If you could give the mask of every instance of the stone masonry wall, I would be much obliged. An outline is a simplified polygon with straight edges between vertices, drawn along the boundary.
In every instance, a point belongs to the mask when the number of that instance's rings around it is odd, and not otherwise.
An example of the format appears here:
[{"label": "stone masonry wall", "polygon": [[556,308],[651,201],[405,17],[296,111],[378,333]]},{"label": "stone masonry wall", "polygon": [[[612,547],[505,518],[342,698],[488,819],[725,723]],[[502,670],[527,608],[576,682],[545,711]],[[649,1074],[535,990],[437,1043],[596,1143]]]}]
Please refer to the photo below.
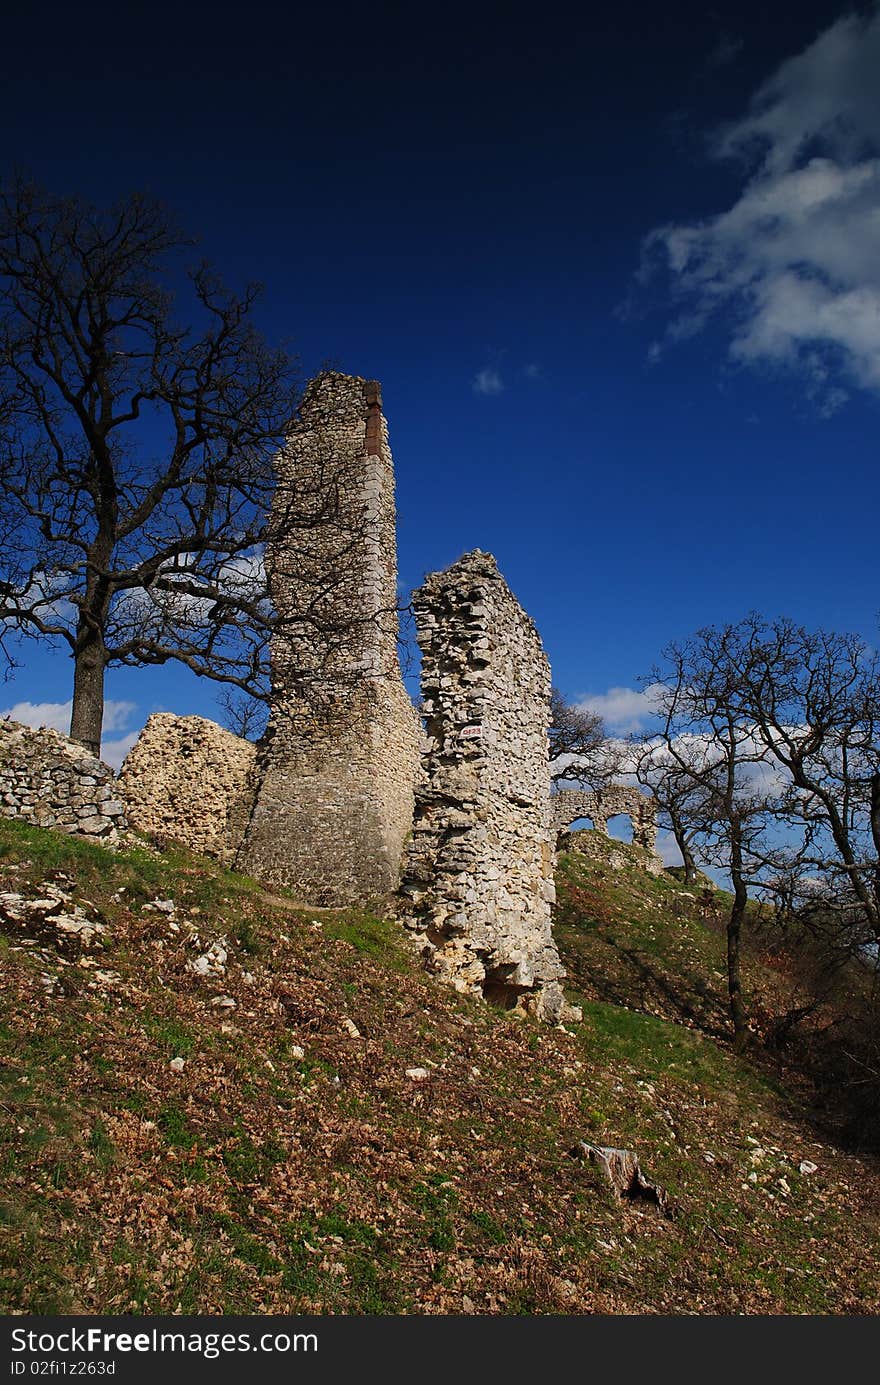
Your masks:
[{"label": "stone masonry wall", "polygon": [[538,633],[510,591],[492,556],[475,550],[443,573],[431,575],[413,598],[421,660],[425,735],[413,830],[401,889],[401,912],[433,972],[455,987],[557,1021],[566,1010],[559,982],[564,974],[550,928],[554,856],[550,819],[548,744],[550,670]]},{"label": "stone masonry wall", "polygon": [[663,870],[663,863],[656,851],[656,803],[653,797],[641,793],[639,789],[628,785],[611,784],[598,791],[562,790],[552,796],[551,801],[553,828],[556,835],[558,849],[564,849],[581,851],[585,854],[593,854],[588,832],[568,833],[567,829],[579,818],[587,817],[592,820],[595,830],[608,837],[608,819],[621,814],[629,817],[632,824],[632,844],[646,852],[645,867],[649,873],[657,874]]},{"label": "stone masonry wall", "polygon": [[156,713],[151,716],[123,764],[119,776],[119,796],[125,800],[130,825],[144,832],[169,838],[230,866],[242,840],[256,792],[256,746],[202,717]]},{"label": "stone masonry wall", "polygon": [[259,763],[260,788],[236,865],[268,882],[292,888],[305,903],[338,905],[379,899],[397,888],[402,846],[411,824],[419,737],[418,719],[402,682],[397,651],[397,578],[393,465],[378,384],[328,371],[313,381],[304,399],[299,421],[280,460],[274,515],[279,537],[267,547],[267,567],[280,626],[273,638],[273,708]]},{"label": "stone masonry wall", "polygon": [[113,769],[93,756],[81,745],[49,728],[32,729],[5,718],[0,723],[0,812],[3,816],[105,842],[116,841],[120,829],[126,826],[124,805],[118,793]]},{"label": "stone masonry wall", "polygon": [[632,823],[634,844],[653,853],[656,845],[656,805],[653,797],[643,794],[635,787],[613,784],[594,792],[575,790],[562,790],[552,796],[551,802],[554,829],[557,833],[565,831],[577,818],[590,817],[596,830],[608,835],[608,819],[618,815],[629,816]]}]

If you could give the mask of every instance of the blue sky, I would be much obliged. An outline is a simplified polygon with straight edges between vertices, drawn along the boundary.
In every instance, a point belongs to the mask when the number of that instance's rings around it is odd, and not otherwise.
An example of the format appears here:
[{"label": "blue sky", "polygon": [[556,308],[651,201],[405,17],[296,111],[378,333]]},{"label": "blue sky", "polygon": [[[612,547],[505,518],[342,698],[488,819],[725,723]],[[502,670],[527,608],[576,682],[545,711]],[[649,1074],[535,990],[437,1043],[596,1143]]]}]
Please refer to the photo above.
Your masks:
[{"label": "blue sky", "polygon": [[[880,386],[880,90],[880,23],[876,8],[803,3],[783,15],[754,4],[671,4],[597,14],[559,6],[316,8],[251,5],[245,10],[134,4],[125,11],[50,6],[6,19],[0,91],[0,171],[22,166],[52,188],[102,201],[140,189],[167,201],[232,285],[257,277],[266,285],[259,321],[269,337],[288,340],[310,374],[326,361],[382,382],[398,476],[400,578],[406,589],[475,546],[490,550],[542,632],[558,684],[572,700],[592,699],[620,730],[636,725],[645,710],[635,691],[666,641],[754,609],[877,636],[877,433]],[[218,716],[213,688],[169,666],[109,673],[111,759],[154,709]],[[0,694],[0,710],[62,704],[70,697],[71,663],[31,648]]]}]

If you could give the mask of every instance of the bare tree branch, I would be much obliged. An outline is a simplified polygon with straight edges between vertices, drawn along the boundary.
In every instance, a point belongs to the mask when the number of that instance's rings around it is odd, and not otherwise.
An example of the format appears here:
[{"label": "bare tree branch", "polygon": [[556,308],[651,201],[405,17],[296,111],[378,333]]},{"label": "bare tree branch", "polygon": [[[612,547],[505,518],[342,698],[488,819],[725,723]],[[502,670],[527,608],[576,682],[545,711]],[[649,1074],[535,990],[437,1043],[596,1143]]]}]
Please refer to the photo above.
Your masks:
[{"label": "bare tree branch", "polygon": [[[19,179],[0,191],[0,647],[9,667],[16,639],[32,636],[66,645],[75,661],[71,735],[99,750],[105,670],[113,664],[161,664],[171,660],[259,700],[269,697],[268,638],[282,629],[291,637],[320,628],[327,649],[344,645],[352,620],[328,621],[328,595],[342,579],[339,571],[296,572],[304,598],[296,612],[277,613],[263,559],[267,538],[296,555],[298,535],[322,525],[334,529],[337,556],[358,542],[357,526],[341,505],[342,482],[328,475],[307,480],[288,476],[279,491],[274,463],[295,418],[299,390],[293,361],[261,340],[251,321],[259,290],[251,285],[240,297],[226,291],[206,264],[183,276],[178,261],[187,244],[163,208],[135,196],[104,212],[74,199],[58,199]],[[169,282],[189,283],[188,323],[175,320]]]}]

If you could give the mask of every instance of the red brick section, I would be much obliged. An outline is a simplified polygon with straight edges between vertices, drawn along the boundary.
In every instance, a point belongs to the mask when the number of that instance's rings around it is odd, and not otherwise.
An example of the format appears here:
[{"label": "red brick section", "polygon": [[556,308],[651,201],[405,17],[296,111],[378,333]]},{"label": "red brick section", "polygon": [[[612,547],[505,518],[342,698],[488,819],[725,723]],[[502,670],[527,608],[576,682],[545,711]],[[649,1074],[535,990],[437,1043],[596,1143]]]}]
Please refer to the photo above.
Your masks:
[{"label": "red brick section", "polygon": [[381,387],[379,381],[366,381],[364,388],[364,396],[368,411],[366,427],[366,454],[370,456],[380,455],[381,445]]}]

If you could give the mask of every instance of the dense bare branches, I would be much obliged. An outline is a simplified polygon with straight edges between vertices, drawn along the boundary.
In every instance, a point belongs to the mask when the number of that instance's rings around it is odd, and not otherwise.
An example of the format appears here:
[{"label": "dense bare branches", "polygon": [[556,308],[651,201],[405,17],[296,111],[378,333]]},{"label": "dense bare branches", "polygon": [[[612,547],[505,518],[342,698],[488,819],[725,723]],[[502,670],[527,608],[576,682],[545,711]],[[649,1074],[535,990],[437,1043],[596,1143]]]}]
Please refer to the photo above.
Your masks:
[{"label": "dense bare branches", "polygon": [[[106,213],[72,199],[55,199],[21,181],[0,195],[0,644],[11,661],[14,635],[36,635],[68,646],[75,663],[72,735],[98,750],[105,669],[110,664],[162,664],[171,659],[249,694],[266,696],[266,637],[275,620],[263,571],[262,548],[274,482],[273,459],[295,414],[295,385],[290,359],[264,344],[251,323],[257,289],[230,295],[204,264],[184,278],[175,260],[185,244],[164,210],[135,196]],[[191,324],[181,326],[172,315],[170,276],[189,289]]]},{"label": "dense bare branches", "polygon": [[860,916],[869,937],[880,940],[880,670],[876,656],[859,636],[825,631],[808,631],[788,620],[767,622],[754,615],[742,623],[743,664],[733,697],[736,707],[752,721],[758,739],[789,785],[783,809],[787,819],[804,827],[804,866],[821,874],[830,892]]},{"label": "dense bare branches", "polygon": [[551,723],[548,734],[551,781],[555,784],[563,782],[576,783],[588,789],[595,789],[611,781],[620,769],[620,746],[609,739],[605,725],[600,715],[587,708],[569,703],[559,689],[553,688],[551,692]]},{"label": "dense bare branches", "polygon": [[698,834],[696,824],[698,819],[699,787],[688,771],[682,770],[671,757],[658,753],[658,743],[654,740],[646,746],[642,740],[634,738],[633,768],[639,783],[650,790],[656,804],[658,826],[671,831],[682,858],[685,882],[694,883],[698,878],[698,864],[694,853]]},{"label": "dense bare branches", "polygon": [[774,808],[775,785],[763,772],[766,762],[765,749],[757,743],[748,717],[736,707],[736,692],[739,668],[737,631],[732,626],[725,630],[703,629],[685,642],[670,645],[664,652],[664,663],[650,674],[663,730],[644,747],[639,758],[639,776],[643,783],[655,779],[673,806],[682,832],[687,834],[688,844],[698,841],[702,858],[729,871],[734,897],[727,928],[727,961],[729,1005],[735,1040],[740,1045],[747,1038],[748,1024],[742,993],[740,957],[742,930],[748,904],[748,891],[767,859],[767,830]]},{"label": "dense bare branches", "polygon": [[734,625],[707,628],[664,651],[664,665],[651,673],[663,730],[638,750],[638,779],[653,789],[676,831],[687,864],[689,852],[729,872],[735,898],[728,926],[728,970],[732,1017],[738,1037],[746,1025],[739,981],[739,939],[750,891],[769,894],[780,918],[818,935],[834,957],[875,958],[880,934],[880,678],[876,657],[858,636],[803,629],[790,620],[768,621],[754,614]]}]

